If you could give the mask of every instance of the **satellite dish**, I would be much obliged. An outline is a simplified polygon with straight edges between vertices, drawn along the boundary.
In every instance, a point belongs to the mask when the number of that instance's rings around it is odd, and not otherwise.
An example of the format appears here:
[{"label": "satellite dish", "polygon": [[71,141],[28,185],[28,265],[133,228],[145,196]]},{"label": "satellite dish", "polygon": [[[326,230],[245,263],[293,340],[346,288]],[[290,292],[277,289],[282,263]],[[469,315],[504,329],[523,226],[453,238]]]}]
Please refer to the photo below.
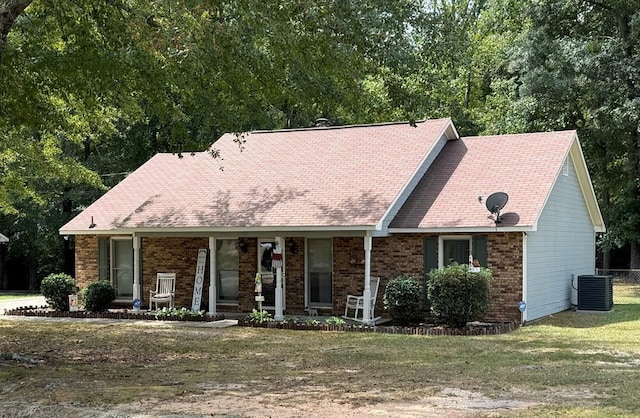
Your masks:
[{"label": "satellite dish", "polygon": [[504,208],[508,201],[508,195],[503,192],[497,192],[492,194],[487,198],[485,203],[487,208],[491,213],[496,215],[495,223],[501,223],[500,216],[500,210]]}]

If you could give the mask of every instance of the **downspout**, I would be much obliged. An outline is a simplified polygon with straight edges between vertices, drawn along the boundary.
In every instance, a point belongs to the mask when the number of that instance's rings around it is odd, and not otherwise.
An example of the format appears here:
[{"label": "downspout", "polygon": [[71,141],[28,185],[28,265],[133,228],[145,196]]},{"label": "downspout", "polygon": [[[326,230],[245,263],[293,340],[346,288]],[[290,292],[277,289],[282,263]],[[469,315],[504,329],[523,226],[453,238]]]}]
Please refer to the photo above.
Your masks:
[{"label": "downspout", "polygon": [[209,310],[208,315],[213,316],[217,315],[217,308],[216,304],[217,294],[216,295],[217,290],[216,286],[217,276],[216,253],[216,241],[215,237],[209,237],[209,259],[210,273],[209,282],[210,280],[209,289]]},{"label": "downspout", "polygon": [[[522,267],[522,273],[523,277],[522,282],[522,301],[527,302],[527,291],[528,269],[528,256],[527,258],[528,250],[528,236],[526,232],[523,232],[522,238],[523,242]],[[521,315],[521,324],[524,325],[528,319],[528,311],[527,313],[528,306],[525,306],[525,308]]]},{"label": "downspout", "polygon": [[370,285],[371,273],[371,259],[372,241],[372,237],[370,231],[367,232],[364,238],[365,262],[365,283],[363,295],[363,324],[370,324],[372,320],[371,315],[371,289]]}]

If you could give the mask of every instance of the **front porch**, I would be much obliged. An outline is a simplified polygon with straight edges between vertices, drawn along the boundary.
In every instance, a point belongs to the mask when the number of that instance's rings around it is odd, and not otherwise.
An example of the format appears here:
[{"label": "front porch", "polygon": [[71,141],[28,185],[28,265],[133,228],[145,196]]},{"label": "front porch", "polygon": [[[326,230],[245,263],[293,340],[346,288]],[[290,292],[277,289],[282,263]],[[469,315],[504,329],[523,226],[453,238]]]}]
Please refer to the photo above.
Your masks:
[{"label": "front porch", "polygon": [[[289,316],[307,319],[309,307],[317,311],[320,318],[344,315],[347,294],[364,295],[370,291],[371,275],[382,277],[374,311],[378,317],[383,312],[382,299],[385,283],[395,272],[388,270],[382,274],[383,260],[372,262],[379,255],[387,253],[381,249],[376,252],[374,242],[382,248],[388,246],[387,239],[374,238],[362,232],[361,236],[335,237],[316,235],[290,237],[276,236],[272,238],[264,236],[244,237],[221,235],[211,237],[143,236],[124,237],[76,236],[77,264],[76,280],[81,289],[96,278],[95,272],[108,272],[104,278],[111,280],[118,292],[117,302],[123,307],[131,306],[133,300],[140,299],[143,310],[149,306],[149,291],[155,288],[157,273],[176,273],[175,307],[193,307],[194,291],[199,287],[199,308],[211,316],[220,314],[244,317],[257,307],[255,288],[256,273],[260,273],[263,280],[264,309],[270,312],[275,320],[280,321]],[[129,282],[119,266],[114,244],[128,239],[131,243],[131,271]],[[265,251],[272,245],[282,254],[282,266],[269,265]],[[85,265],[86,253],[101,254],[107,260],[98,260],[98,266]],[[207,250],[206,261],[201,272],[197,271],[198,252],[203,249]],[[420,247],[420,239],[414,243]]]}]

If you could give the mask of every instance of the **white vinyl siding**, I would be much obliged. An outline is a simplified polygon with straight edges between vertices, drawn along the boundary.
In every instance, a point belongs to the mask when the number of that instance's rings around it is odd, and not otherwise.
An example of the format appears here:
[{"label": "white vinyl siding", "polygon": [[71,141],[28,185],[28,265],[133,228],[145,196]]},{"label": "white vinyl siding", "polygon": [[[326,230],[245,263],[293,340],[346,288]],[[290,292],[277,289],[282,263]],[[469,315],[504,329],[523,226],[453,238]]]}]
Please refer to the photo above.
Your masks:
[{"label": "white vinyl siding", "polygon": [[595,274],[595,232],[576,175],[572,160],[568,157],[568,176],[560,174],[539,220],[537,230],[528,233],[526,258],[528,262],[526,285],[527,321],[528,321],[571,308],[571,274]]}]

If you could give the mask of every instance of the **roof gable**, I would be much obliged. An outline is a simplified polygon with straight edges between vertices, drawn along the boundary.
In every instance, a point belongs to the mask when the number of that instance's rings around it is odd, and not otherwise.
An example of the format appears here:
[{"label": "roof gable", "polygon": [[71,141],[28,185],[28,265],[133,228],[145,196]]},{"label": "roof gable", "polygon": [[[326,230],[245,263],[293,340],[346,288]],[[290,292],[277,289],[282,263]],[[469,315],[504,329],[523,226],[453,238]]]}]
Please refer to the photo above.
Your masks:
[{"label": "roof gable", "polygon": [[484,203],[489,194],[500,191],[509,194],[509,201],[501,213],[502,221],[499,228],[517,230],[535,229],[540,215],[562,168],[564,160],[570,153],[576,166],[584,196],[589,208],[595,229],[600,231],[604,227],[575,131],[476,137],[469,137],[448,143],[423,178],[389,227],[396,230],[494,230],[496,226]]},{"label": "roof gable", "polygon": [[335,228],[372,229],[377,227],[393,205],[405,202],[400,197],[418,172],[439,139],[457,136],[449,118],[419,122],[412,126],[407,123],[245,133],[246,142],[240,153],[234,134],[225,134],[213,145],[221,154],[222,160],[213,159],[208,151],[182,157],[159,153],[62,228],[61,233],[73,234],[86,233],[168,230],[197,230],[201,231],[282,228]]}]

